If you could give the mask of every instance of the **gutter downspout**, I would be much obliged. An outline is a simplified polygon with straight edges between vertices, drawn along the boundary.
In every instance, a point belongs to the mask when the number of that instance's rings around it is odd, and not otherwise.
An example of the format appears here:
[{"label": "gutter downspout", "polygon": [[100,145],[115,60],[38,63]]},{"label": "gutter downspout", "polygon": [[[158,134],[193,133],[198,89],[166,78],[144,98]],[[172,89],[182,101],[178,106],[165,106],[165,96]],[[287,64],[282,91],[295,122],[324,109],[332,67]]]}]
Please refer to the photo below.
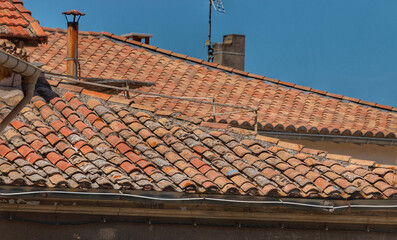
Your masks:
[{"label": "gutter downspout", "polygon": [[41,70],[26,62],[14,56],[9,54],[2,50],[0,50],[0,65],[5,68],[9,69],[16,73],[21,74],[24,78],[25,88],[25,96],[13,109],[3,120],[0,124],[0,134],[6,127],[19,113],[30,101],[34,94],[35,87],[37,80],[41,73]]}]

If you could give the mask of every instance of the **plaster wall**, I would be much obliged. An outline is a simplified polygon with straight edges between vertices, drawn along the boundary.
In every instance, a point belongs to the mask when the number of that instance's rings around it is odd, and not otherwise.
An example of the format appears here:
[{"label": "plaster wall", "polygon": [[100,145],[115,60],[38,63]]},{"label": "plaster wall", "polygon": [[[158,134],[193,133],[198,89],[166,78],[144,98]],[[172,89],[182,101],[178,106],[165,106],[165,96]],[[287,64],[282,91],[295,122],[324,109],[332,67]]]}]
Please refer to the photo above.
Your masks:
[{"label": "plaster wall", "polygon": [[304,140],[292,140],[288,139],[287,141],[292,142],[303,145],[310,148],[328,151],[330,153],[346,155],[352,156],[354,158],[359,159],[376,161],[377,163],[384,164],[397,165],[397,146],[387,146],[372,144],[365,144],[345,143],[325,142],[327,141],[319,142]]}]

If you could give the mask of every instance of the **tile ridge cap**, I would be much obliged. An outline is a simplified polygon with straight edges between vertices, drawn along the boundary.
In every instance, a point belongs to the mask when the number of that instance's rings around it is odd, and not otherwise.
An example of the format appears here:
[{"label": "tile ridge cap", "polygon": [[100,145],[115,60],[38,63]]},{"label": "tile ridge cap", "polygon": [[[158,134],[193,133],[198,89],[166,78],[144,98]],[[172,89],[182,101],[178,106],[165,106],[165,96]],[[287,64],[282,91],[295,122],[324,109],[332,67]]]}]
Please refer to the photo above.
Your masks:
[{"label": "tile ridge cap", "polygon": [[56,28],[43,26],[42,27],[44,31],[54,32],[60,30],[62,30],[67,31],[65,30],[60,28]]}]

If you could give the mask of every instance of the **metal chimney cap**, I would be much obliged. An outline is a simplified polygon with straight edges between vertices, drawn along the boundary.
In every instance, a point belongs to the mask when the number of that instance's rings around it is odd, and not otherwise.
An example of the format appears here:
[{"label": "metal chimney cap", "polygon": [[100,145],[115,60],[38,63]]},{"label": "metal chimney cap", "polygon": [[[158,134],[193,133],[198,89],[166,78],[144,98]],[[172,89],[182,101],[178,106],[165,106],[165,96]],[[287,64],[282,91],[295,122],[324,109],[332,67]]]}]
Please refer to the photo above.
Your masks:
[{"label": "metal chimney cap", "polygon": [[72,10],[70,10],[62,13],[62,14],[67,15],[81,16],[85,16],[86,14],[81,12],[74,9]]}]

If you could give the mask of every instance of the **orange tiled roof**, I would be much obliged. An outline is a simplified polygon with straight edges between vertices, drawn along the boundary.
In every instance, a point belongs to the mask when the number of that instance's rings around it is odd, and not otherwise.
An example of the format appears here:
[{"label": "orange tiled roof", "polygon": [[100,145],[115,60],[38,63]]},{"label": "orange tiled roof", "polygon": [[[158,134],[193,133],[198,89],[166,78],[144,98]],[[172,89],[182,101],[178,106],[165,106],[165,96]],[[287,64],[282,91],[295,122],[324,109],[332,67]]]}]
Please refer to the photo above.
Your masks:
[{"label": "orange tiled roof", "polygon": [[[214,97],[217,103],[223,103],[243,106],[258,107],[258,115],[259,129],[270,131],[282,131],[304,133],[325,134],[396,138],[397,130],[397,109],[392,107],[334,94],[244,72],[186,56],[107,33],[81,32],[79,43],[79,52],[82,76],[90,77],[114,78],[119,79],[123,78],[140,81],[156,82],[156,86],[141,89],[148,92],[174,96],[201,97]],[[65,73],[66,37],[64,30],[44,28],[49,34],[49,43],[29,49],[31,60],[45,63],[44,70],[59,73]],[[160,110],[179,112],[189,116],[201,117],[212,113],[212,106],[207,104],[201,104],[172,99],[134,96],[134,101]],[[216,117],[217,121],[230,123],[235,126],[250,127],[254,122],[254,112],[243,112],[230,115],[223,115]],[[217,107],[217,112],[230,112],[237,110],[233,108]]]},{"label": "orange tiled roof", "polygon": [[[306,148],[302,146],[255,134],[249,131],[244,135],[242,129],[226,128],[225,124],[202,122],[194,118],[183,116],[171,117],[165,111],[146,112],[147,107],[119,97],[113,97],[105,101],[84,95],[67,92],[61,97],[54,97],[48,105],[41,97],[35,97],[32,103],[24,108],[21,115],[7,128],[0,138],[0,180],[3,185],[54,187],[73,189],[134,189],[162,191],[249,195],[287,197],[344,199],[351,198],[376,199],[393,199],[397,197],[397,191],[395,167],[376,164],[372,161],[359,160]],[[0,113],[7,112],[8,106],[3,101]]]},{"label": "orange tiled roof", "polygon": [[47,35],[37,21],[31,16],[31,12],[24,7],[22,0],[0,0],[0,38],[13,39],[17,39],[34,40],[40,42],[45,42],[47,39]]}]

